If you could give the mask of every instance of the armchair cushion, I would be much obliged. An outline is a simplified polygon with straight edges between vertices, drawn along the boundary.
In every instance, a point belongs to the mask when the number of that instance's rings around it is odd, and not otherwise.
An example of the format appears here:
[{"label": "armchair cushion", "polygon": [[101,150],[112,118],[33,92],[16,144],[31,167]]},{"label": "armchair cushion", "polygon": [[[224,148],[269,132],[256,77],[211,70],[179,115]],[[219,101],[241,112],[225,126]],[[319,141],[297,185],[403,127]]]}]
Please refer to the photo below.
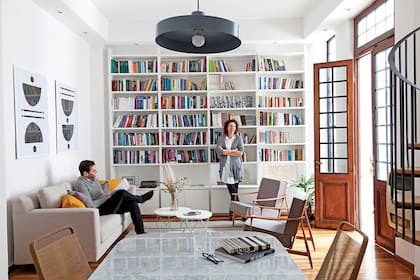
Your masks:
[{"label": "armchair cushion", "polygon": [[252,219],[252,226],[251,223],[251,218],[248,218],[245,223],[245,225],[250,227],[254,227],[265,230],[266,231],[275,232],[280,234],[284,233],[284,231],[286,223],[285,221],[273,220],[267,220],[263,219],[255,218]]}]

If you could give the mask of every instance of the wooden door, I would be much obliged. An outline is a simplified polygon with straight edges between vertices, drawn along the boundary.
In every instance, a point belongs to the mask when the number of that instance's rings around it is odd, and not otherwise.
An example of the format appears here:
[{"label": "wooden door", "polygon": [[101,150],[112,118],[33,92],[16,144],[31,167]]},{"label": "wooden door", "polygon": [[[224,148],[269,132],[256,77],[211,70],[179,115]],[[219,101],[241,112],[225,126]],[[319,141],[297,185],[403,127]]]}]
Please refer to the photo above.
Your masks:
[{"label": "wooden door", "polygon": [[353,60],[345,60],[318,64],[314,64],[314,115],[315,185],[315,222],[317,227],[336,229],[341,221],[347,221],[354,224],[355,191],[354,182],[353,150]]},{"label": "wooden door", "polygon": [[375,239],[376,243],[393,252],[394,252],[394,230],[388,224],[386,204],[386,187],[388,176],[391,170],[391,154],[392,150],[391,139],[391,102],[390,73],[388,59],[389,52],[393,44],[393,39],[389,39],[376,46],[372,51],[372,85],[373,139],[374,169],[373,179],[374,181],[374,208],[375,230]]}]

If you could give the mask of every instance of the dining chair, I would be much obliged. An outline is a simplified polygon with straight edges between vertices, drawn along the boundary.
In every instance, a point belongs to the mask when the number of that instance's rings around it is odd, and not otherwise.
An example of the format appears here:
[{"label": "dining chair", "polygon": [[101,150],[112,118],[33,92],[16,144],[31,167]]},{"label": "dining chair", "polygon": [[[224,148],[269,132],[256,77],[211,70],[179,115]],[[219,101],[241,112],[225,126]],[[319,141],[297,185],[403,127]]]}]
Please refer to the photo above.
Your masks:
[{"label": "dining chair", "polygon": [[262,178],[257,192],[243,192],[233,193],[233,196],[237,198],[241,195],[246,195],[257,194],[257,198],[253,199],[251,203],[239,201],[231,201],[230,210],[232,213],[232,225],[234,226],[236,217],[240,217],[247,218],[253,215],[272,217],[277,217],[281,215],[283,210],[286,214],[288,209],[287,205],[286,196],[287,182],[268,178]]},{"label": "dining chair", "polygon": [[[344,279],[353,280],[357,279],[358,274],[368,243],[368,236],[359,229],[347,222],[343,221],[338,227],[337,232],[317,275],[315,279],[319,280],[340,279]],[[344,228],[352,230],[354,233],[350,234],[344,231]]]},{"label": "dining chair", "polygon": [[29,247],[39,279],[44,280],[61,280],[65,279],[80,280],[84,280],[88,279],[92,272],[87,260],[86,256],[85,256],[73,227],[69,226],[65,226],[43,235],[36,239],[31,241]]},{"label": "dining chair", "polygon": [[[308,240],[303,225],[303,221],[305,218],[304,214],[307,194],[301,191],[295,193],[287,218],[259,216],[252,215],[245,223],[244,230],[263,232],[271,235],[277,238],[287,250],[289,253],[307,256],[312,269],[313,265],[311,255],[308,244]],[[295,239],[302,239],[304,242],[306,250],[304,251],[294,250],[293,246]],[[299,227],[302,235],[298,235]]]}]

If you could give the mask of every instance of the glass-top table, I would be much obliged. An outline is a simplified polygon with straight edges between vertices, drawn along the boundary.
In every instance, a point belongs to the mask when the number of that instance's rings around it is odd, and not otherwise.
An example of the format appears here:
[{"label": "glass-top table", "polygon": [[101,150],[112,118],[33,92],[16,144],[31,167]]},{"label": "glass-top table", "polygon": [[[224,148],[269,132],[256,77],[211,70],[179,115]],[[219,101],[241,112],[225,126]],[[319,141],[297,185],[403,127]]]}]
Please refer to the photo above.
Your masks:
[{"label": "glass-top table", "polygon": [[[298,267],[290,256],[277,239],[269,235],[255,232],[233,231],[206,231],[204,232],[162,232],[126,237],[117,244],[94,272],[89,279],[94,280],[135,280],[143,279],[154,280],[161,279],[174,280],[195,279],[199,280],[226,279],[254,280],[267,279],[288,279],[292,280],[306,279],[305,275]],[[203,251],[213,254],[218,245],[220,239],[237,237],[255,235],[269,242],[275,249],[275,253],[245,264],[223,257],[224,262],[215,264],[202,257]]]}]

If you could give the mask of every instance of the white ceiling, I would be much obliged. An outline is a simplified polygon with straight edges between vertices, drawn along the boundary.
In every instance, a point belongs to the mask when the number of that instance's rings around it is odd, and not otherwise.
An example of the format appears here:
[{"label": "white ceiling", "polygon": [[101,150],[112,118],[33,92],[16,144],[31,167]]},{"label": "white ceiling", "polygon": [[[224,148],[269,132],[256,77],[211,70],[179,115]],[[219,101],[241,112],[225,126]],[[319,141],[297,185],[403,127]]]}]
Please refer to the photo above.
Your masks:
[{"label": "white ceiling", "polygon": [[[222,17],[234,20],[267,19],[284,18],[303,18],[320,0],[216,0],[200,0],[200,8],[206,15]],[[96,0],[90,0],[111,22],[122,21],[151,20],[158,21],[170,17],[181,15],[189,15],[193,11],[197,10],[197,0]]]},{"label": "white ceiling", "polygon": [[[245,42],[263,43],[284,41],[295,42],[310,41],[334,35],[334,29],[344,22],[354,17],[375,0],[200,0],[200,8],[206,15],[226,18],[234,21],[239,24],[241,40]],[[190,14],[197,9],[197,0],[83,0],[32,0],[57,18],[77,33],[88,38],[103,39],[107,44],[118,43],[124,44],[149,43],[154,42],[156,24],[161,20],[171,17]]]}]

